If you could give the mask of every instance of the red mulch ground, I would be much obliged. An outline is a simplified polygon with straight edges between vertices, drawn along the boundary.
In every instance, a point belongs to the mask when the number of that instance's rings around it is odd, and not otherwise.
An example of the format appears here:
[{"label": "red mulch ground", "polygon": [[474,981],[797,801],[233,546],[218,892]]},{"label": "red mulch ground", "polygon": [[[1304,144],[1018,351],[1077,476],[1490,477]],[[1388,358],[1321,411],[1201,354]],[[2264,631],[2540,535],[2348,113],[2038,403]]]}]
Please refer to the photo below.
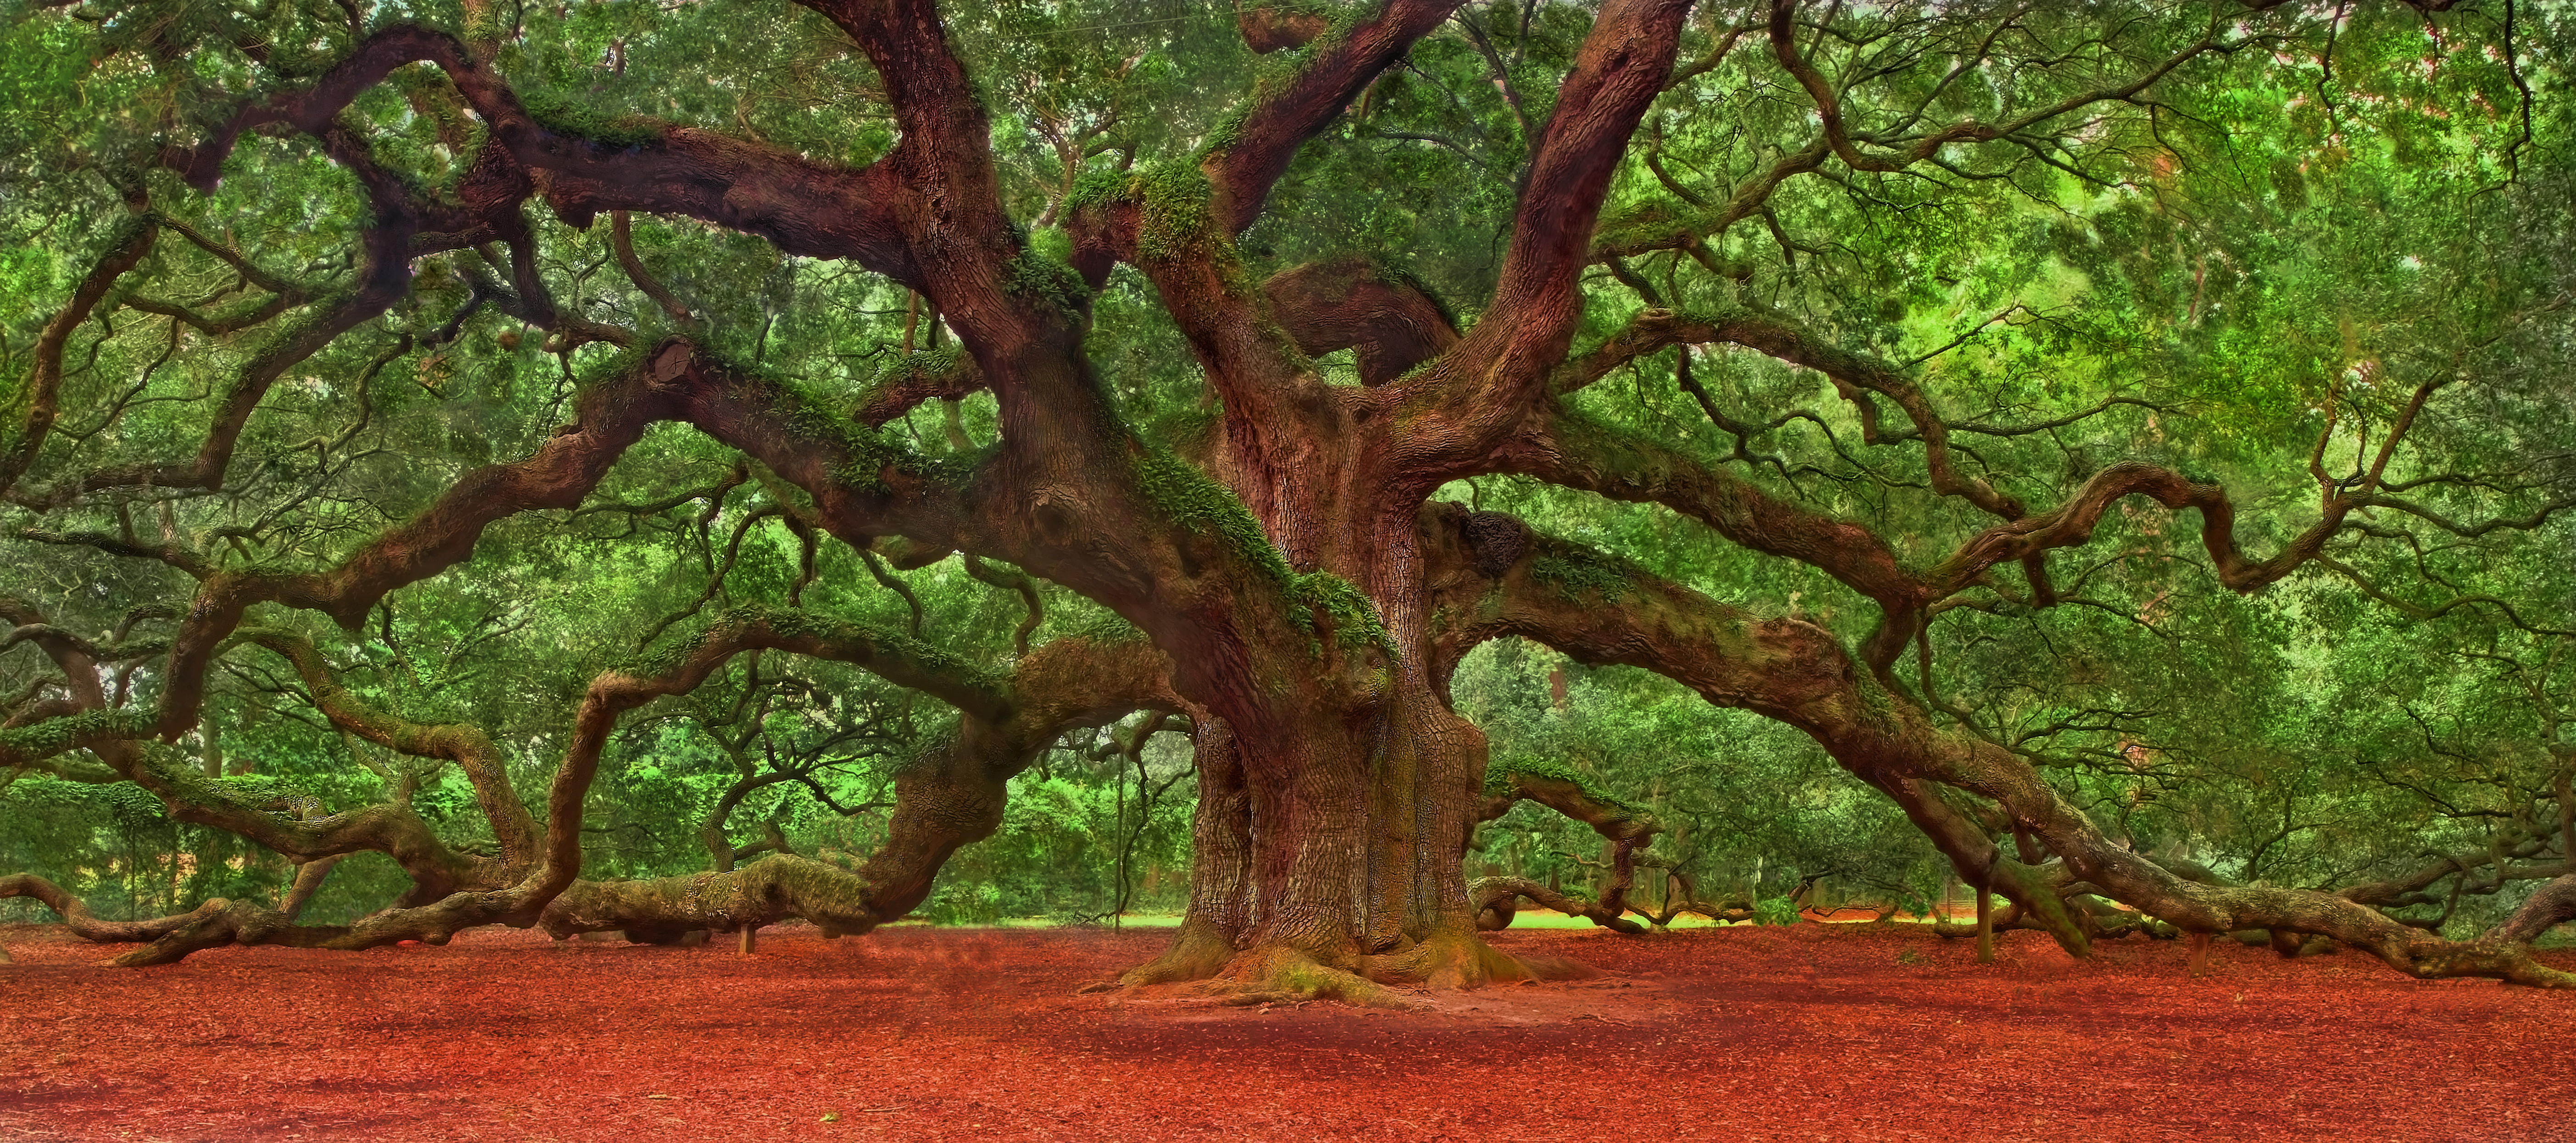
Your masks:
[{"label": "red mulch ground", "polygon": [[1602,981],[1449,994],[1421,1013],[1364,1012],[1325,1003],[1263,1011],[1073,995],[1077,987],[1156,952],[1164,933],[902,929],[830,943],[804,928],[771,930],[748,959],[723,940],[700,949],[548,942],[541,934],[478,930],[443,948],[408,946],[359,954],[231,948],[145,971],[92,966],[117,950],[78,943],[54,928],[0,928],[18,963],[0,968],[0,1140],[1322,1139],[2368,1139],[2576,1141],[2576,998],[2484,983],[2415,983],[2353,953],[2292,962],[2231,945],[2208,979],[2188,979],[2177,943],[2110,942],[2096,963],[2071,962],[2035,933],[2008,934],[1998,966],[1974,966],[1970,946],[1915,931],[1809,925],[1622,938],[1594,930],[1499,933],[1503,949],[1577,956],[1614,974]]}]

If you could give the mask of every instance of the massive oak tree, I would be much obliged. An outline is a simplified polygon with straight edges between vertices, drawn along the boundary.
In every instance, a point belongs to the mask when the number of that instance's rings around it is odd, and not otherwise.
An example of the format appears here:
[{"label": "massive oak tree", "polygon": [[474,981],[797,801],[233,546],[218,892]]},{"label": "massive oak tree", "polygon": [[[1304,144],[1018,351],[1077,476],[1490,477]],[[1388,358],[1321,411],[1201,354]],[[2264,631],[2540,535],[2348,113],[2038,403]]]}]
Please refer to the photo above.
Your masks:
[{"label": "massive oak tree", "polygon": [[[2282,586],[2429,625],[2478,618],[2491,652],[2552,682],[2567,619],[2566,180],[2557,29],[2511,3],[1918,5],[1698,2],[939,6],[927,1],[175,5],[34,7],[12,29],[12,225],[50,252],[20,276],[0,462],[12,547],[7,765],[149,790],[169,811],[316,867],[361,849],[393,855],[415,886],[395,907],[342,927],[237,900],[150,922],[99,922],[40,879],[8,881],[149,963],[235,940],[350,949],[500,923],[658,938],[801,917],[849,934],[904,916],[954,849],[995,829],[1007,783],[1067,731],[1148,716],[1192,734],[1199,777],[1189,913],[1169,952],[1125,979],[1370,1000],[1384,981],[1463,987],[1572,969],[1501,956],[1477,937],[1529,897],[1628,927],[1622,895],[1658,826],[1564,772],[1497,766],[1450,684],[1476,647],[1506,636],[1667,677],[1710,703],[1789,725],[1903,810],[1965,879],[2081,954],[2103,897],[2185,932],[2332,938],[2411,974],[2571,984],[2527,946],[2576,910],[2558,719],[2508,780],[2488,863],[2443,855],[2342,887],[2229,882],[2103,816],[2076,774],[2105,760],[2148,774],[2162,751],[2080,671],[2026,669],[2099,616],[2158,632]],[[709,873],[662,880],[585,879],[585,804],[622,717],[786,660],[860,671],[948,709],[898,769],[887,836],[863,863],[735,851],[715,815]],[[586,688],[509,732],[441,714],[398,629],[443,584],[555,573],[572,549],[593,569],[691,551],[682,598],[581,588],[548,601],[598,644]],[[225,710],[280,700],[387,757],[384,801],[332,815],[244,793],[215,760]],[[1462,860],[1479,824],[1526,798],[1587,821],[1613,843],[1614,877],[1598,903],[1513,878],[1470,884]],[[950,562],[1027,611],[1003,657],[946,646],[903,577]],[[2469,942],[2395,915],[2444,879],[2545,884],[2503,927]],[[470,781],[492,844],[460,851],[411,808],[423,777],[452,762]],[[726,586],[755,528],[800,554],[770,590]],[[556,750],[539,809],[513,785],[506,736]],[[344,680],[378,652],[410,674],[415,710]],[[1641,534],[1724,558],[1649,561]],[[1088,619],[1046,623],[1045,598],[1079,601]],[[480,637],[412,623],[413,646]],[[2249,658],[2240,683],[2291,668]]]}]

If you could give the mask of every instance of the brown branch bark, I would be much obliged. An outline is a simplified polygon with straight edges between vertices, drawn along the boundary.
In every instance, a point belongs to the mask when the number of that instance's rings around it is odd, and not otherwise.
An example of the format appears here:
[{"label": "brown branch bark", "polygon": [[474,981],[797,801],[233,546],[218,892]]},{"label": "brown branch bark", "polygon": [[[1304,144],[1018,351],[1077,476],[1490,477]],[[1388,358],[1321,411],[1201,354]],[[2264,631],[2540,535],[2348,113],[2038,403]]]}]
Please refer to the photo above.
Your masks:
[{"label": "brown branch bark", "polygon": [[187,913],[136,921],[109,921],[97,917],[81,899],[44,878],[31,874],[0,875],[0,898],[35,898],[59,915],[74,935],[96,943],[125,943],[154,941],[223,910],[229,903],[222,899],[212,900]]},{"label": "brown branch bark", "polygon": [[853,413],[854,420],[871,427],[879,427],[896,420],[924,402],[937,399],[954,401],[985,388],[985,382],[973,359],[960,353],[938,352],[903,356],[888,366],[860,399]]},{"label": "brown branch bark", "polygon": [[1314,10],[1263,0],[1237,0],[1236,9],[1238,27],[1249,48],[1260,54],[1303,48],[1322,35],[1331,26],[1326,17]]},{"label": "brown branch bark", "polygon": [[[635,210],[691,217],[763,236],[788,253],[855,258],[870,268],[908,282],[918,277],[895,220],[895,207],[906,199],[901,172],[884,160],[855,171],[821,164],[782,150],[687,127],[660,126],[651,142],[634,146],[607,144],[550,129],[531,116],[504,80],[461,41],[418,25],[394,25],[369,36],[310,87],[279,92],[239,108],[193,148],[172,148],[161,159],[200,190],[213,188],[225,159],[243,133],[280,123],[320,137],[349,104],[400,66],[424,62],[439,66],[517,169],[550,173],[542,194],[562,219],[584,227],[602,210]],[[518,196],[498,186],[470,204],[490,208],[495,197],[514,203]]]},{"label": "brown branch bark", "polygon": [[1274,315],[1301,352],[1316,357],[1343,349],[1354,349],[1363,386],[1385,385],[1457,344],[1459,337],[1447,308],[1425,288],[1404,274],[1390,272],[1366,257],[1348,256],[1306,264],[1273,275],[1261,285]]},{"label": "brown branch bark", "polygon": [[[1258,217],[1271,187],[1286,170],[1297,149],[1327,127],[1356,96],[1458,7],[1462,0],[1391,0],[1375,16],[1335,28],[1321,28],[1303,46],[1311,53],[1291,77],[1253,93],[1253,102],[1229,138],[1205,157],[1204,168],[1212,188],[1211,216],[1230,234],[1242,231]],[[1274,24],[1284,35],[1254,42],[1257,51],[1267,42],[1283,47],[1303,26],[1291,15]],[[1271,5],[1240,10],[1248,40],[1258,22],[1265,30],[1274,23],[1253,13],[1272,11]]]},{"label": "brown branch bark", "polygon": [[1910,640],[1923,609],[1936,597],[1933,587],[1902,565],[1889,544],[1862,525],[1826,516],[1781,499],[1723,469],[1701,463],[1697,458],[1551,402],[1540,407],[1496,454],[1489,467],[1496,472],[1526,474],[1562,486],[1625,501],[1660,504],[1696,520],[1739,546],[1815,566],[1878,604],[1885,619],[1869,647],[1870,662],[1892,662]]},{"label": "brown branch bark", "polygon": [[45,326],[35,344],[33,369],[22,396],[0,412],[16,423],[6,426],[5,448],[0,448],[0,495],[14,495],[15,486],[36,460],[59,414],[63,354],[73,332],[80,328],[123,275],[136,267],[151,251],[160,226],[156,215],[146,214],[124,221],[110,237],[105,252],[82,279],[65,304]]}]

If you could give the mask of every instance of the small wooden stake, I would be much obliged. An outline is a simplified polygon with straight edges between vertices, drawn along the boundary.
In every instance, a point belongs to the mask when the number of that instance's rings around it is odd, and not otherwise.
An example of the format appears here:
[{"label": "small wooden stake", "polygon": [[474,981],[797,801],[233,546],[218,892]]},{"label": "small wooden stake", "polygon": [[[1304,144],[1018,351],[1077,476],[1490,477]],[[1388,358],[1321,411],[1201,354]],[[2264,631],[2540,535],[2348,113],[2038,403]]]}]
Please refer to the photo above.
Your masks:
[{"label": "small wooden stake", "polygon": [[756,941],[756,928],[747,924],[740,930],[739,955],[750,955],[754,953]]},{"label": "small wooden stake", "polygon": [[1993,938],[1991,909],[1991,889],[1986,886],[1978,886],[1976,894],[1977,964],[1994,964]]},{"label": "small wooden stake", "polygon": [[2203,932],[2192,932],[2187,935],[2190,952],[2189,966],[2190,976],[2197,977],[2205,975],[2208,967],[2208,955],[2211,939],[2210,934]]}]

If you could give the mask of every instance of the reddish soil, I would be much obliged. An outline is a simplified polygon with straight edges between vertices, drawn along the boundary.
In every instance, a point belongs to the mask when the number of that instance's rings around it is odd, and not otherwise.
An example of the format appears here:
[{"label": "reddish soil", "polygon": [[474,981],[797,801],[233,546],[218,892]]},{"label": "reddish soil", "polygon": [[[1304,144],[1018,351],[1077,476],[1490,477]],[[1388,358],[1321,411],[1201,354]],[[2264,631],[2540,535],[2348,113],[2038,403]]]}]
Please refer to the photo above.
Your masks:
[{"label": "reddish soil", "polygon": [[114,951],[44,928],[0,928],[17,964],[0,967],[0,1140],[1315,1139],[2348,1139],[2576,1141],[2576,997],[2470,982],[2417,984],[2353,953],[2284,963],[2265,950],[2224,947],[2209,978],[2188,979],[2181,946],[2131,939],[2077,964],[2032,932],[2007,935],[1999,965],[1978,967],[1967,943],[1859,924],[1616,937],[1598,930],[1498,933],[1505,950],[1577,956],[1613,974],[1599,981],[1446,994],[1418,1012],[1365,1012],[1326,1003],[1255,1010],[1074,992],[1158,950],[1163,932],[900,930],[830,943],[802,927],[770,931],[750,958],[723,940],[699,949],[549,942],[541,934],[478,930],[443,948],[408,946],[357,954],[230,948],[144,971],[93,966]]}]

